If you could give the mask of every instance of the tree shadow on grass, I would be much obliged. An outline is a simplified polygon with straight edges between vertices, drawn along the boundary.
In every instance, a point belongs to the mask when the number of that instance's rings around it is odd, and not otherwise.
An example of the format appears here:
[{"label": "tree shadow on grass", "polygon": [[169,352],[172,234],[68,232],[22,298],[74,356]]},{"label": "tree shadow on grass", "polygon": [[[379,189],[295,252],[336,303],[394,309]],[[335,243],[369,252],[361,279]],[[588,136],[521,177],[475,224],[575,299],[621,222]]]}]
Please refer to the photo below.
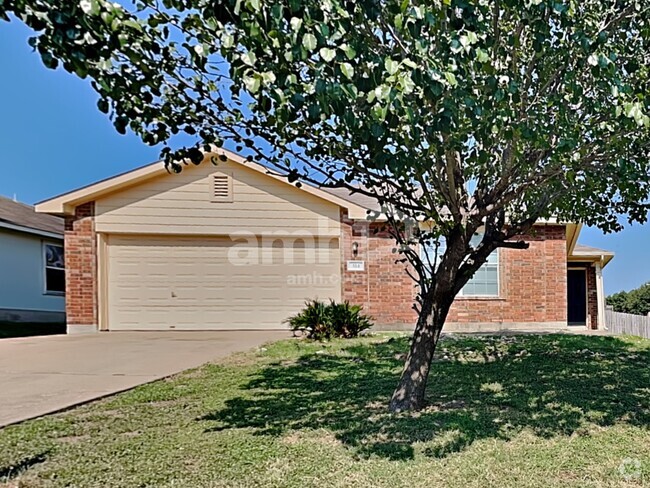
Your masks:
[{"label": "tree shadow on grass", "polygon": [[414,443],[435,441],[422,451],[430,457],[443,457],[462,450],[477,440],[486,438],[511,439],[525,428],[544,438],[586,432],[589,425],[607,426],[618,422],[650,426],[650,349],[637,349],[618,338],[560,335],[449,339],[442,342],[429,379],[429,406],[419,413],[391,415],[385,407],[396,383],[409,338],[392,339],[378,344],[351,344],[331,353],[304,355],[294,362],[278,362],[263,368],[244,385],[239,396],[227,401],[225,407],[199,419],[208,422],[207,432],[236,428],[252,428],[256,434],[282,436],[296,430],[329,429],[341,443],[363,457],[374,455],[391,459],[409,459],[414,457]]},{"label": "tree shadow on grass", "polygon": [[7,483],[25,472],[34,466],[42,463],[46,461],[50,451],[46,451],[39,454],[25,458],[15,464],[7,466],[0,466],[0,483]]}]

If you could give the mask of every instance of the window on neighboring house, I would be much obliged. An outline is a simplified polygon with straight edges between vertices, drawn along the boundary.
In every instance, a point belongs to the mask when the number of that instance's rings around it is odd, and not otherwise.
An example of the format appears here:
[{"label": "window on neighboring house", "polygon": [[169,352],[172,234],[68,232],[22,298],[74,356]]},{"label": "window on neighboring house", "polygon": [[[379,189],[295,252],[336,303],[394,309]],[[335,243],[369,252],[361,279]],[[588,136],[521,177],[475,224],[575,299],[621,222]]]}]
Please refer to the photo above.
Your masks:
[{"label": "window on neighboring house", "polygon": [[[481,296],[494,297],[499,296],[499,254],[498,249],[491,253],[486,262],[477,270],[472,278],[468,281],[459,294],[459,296]],[[442,237],[437,250],[438,256],[444,254],[446,247],[446,241]],[[433,244],[426,247],[426,251],[431,257],[431,262],[434,262],[436,248]],[[470,242],[473,247],[479,244],[482,238],[482,234],[476,234]]]},{"label": "window on neighboring house", "polygon": [[44,251],[45,273],[45,292],[48,293],[63,294],[65,291],[65,278],[64,255],[63,246],[49,243],[44,243],[43,247]]}]

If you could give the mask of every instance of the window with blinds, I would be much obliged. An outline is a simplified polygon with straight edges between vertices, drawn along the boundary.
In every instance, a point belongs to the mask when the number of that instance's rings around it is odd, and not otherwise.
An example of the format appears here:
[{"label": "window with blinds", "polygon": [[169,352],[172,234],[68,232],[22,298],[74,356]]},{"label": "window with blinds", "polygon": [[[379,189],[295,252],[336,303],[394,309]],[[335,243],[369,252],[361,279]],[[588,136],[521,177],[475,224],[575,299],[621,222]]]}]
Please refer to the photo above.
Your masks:
[{"label": "window with blinds", "polygon": [[[486,262],[479,268],[471,279],[466,284],[460,292],[458,296],[494,297],[498,297],[500,285],[499,268],[499,250],[497,249],[491,253]],[[436,254],[436,247],[431,245],[422,251],[427,253],[433,263],[435,258]],[[437,251],[439,257],[446,251],[446,243],[443,236],[440,241]],[[482,234],[476,234],[471,241],[472,246],[478,245],[482,238]]]}]

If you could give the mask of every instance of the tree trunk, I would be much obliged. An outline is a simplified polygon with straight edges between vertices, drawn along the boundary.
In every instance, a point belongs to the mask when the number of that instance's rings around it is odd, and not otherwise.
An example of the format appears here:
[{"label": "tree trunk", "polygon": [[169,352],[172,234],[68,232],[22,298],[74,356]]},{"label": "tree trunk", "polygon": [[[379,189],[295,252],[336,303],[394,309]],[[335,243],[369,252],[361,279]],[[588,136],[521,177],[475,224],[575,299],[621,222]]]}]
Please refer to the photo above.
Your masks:
[{"label": "tree trunk", "polygon": [[391,399],[389,408],[393,412],[411,411],[420,410],[424,405],[425,392],[431,364],[436,347],[453,298],[448,302],[440,299],[427,298],[423,301],[420,315],[419,315],[411,345],[399,383]]}]

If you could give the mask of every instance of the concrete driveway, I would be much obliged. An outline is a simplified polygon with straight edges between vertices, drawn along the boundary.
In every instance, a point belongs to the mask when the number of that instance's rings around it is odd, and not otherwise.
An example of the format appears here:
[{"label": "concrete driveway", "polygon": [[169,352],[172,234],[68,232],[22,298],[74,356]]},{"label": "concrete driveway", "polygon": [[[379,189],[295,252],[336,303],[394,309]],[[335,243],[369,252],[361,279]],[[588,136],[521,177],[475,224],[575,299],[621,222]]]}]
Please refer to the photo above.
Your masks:
[{"label": "concrete driveway", "polygon": [[289,337],[290,333],[282,331],[256,331],[190,332],[170,331],[166,332],[113,332],[88,335],[52,336],[0,340],[0,427],[20,421],[39,416],[94,399],[128,389],[226,356],[234,352],[247,350],[267,342]]}]

